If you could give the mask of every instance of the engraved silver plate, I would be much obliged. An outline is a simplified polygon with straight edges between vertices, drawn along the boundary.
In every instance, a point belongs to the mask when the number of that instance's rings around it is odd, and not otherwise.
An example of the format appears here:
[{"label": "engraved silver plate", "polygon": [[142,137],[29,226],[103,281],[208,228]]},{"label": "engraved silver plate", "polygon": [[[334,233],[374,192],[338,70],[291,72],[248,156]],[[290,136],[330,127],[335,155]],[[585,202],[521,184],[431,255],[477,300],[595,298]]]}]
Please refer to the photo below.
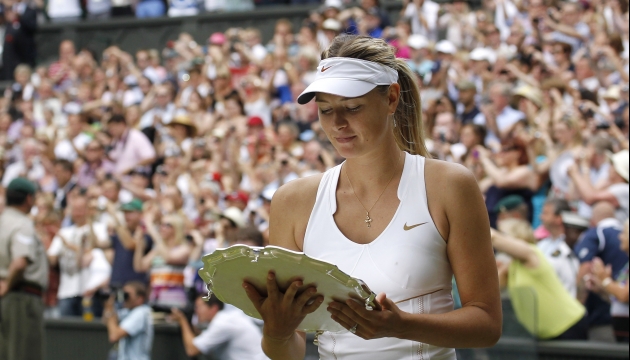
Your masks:
[{"label": "engraved silver plate", "polygon": [[281,291],[285,290],[292,281],[302,279],[304,284],[298,294],[313,285],[317,287],[318,293],[325,296],[324,302],[314,313],[307,315],[297,329],[306,332],[329,331],[334,332],[346,330],[331,318],[326,308],[333,299],[344,301],[350,298],[361,299],[368,311],[376,308],[375,295],[362,280],[353,278],[339,270],[335,265],[309,257],[303,253],[297,252],[274,246],[260,247],[252,247],[244,245],[236,245],[228,248],[220,249],[203,257],[204,267],[198,271],[207,286],[209,293],[213,293],[222,301],[233,305],[242,310],[248,315],[258,319],[263,319],[248,298],[242,286],[243,281],[246,280],[255,286],[261,294],[266,294],[266,278],[269,271],[274,270]]}]

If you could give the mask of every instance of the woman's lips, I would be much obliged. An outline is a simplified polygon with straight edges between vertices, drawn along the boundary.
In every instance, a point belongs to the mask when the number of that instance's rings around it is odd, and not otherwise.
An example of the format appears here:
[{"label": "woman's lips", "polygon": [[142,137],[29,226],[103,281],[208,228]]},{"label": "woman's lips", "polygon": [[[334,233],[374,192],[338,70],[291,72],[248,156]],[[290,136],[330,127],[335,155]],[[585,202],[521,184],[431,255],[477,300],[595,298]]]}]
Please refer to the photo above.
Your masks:
[{"label": "woman's lips", "polygon": [[335,138],[337,142],[342,143],[347,143],[351,141],[356,137],[354,136],[347,136],[345,137],[337,137]]}]

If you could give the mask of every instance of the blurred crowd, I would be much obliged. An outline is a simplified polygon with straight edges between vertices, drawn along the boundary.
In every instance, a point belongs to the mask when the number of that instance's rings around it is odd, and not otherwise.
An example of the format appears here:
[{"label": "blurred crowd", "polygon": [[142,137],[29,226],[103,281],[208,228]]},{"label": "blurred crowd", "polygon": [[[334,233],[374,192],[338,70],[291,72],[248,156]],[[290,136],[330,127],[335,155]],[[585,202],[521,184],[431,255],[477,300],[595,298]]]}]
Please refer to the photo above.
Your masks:
[{"label": "blurred crowd", "polygon": [[[500,224],[504,219],[519,220],[531,231],[531,238],[552,265],[564,290],[586,310],[590,338],[607,341],[618,341],[628,341],[628,101],[628,0],[485,0],[474,10],[464,0],[438,4],[430,0],[406,1],[395,23],[376,0],[363,0],[355,6],[346,6],[340,1],[328,0],[297,27],[287,19],[278,19],[272,39],[265,41],[257,28],[233,28],[211,34],[202,43],[183,32],[162,49],[141,49],[129,54],[115,45],[98,54],[67,41],[60,43],[58,61],[44,66],[15,65],[12,85],[0,100],[0,192],[19,176],[31,180],[38,188],[30,215],[49,258],[50,272],[45,298],[48,316],[101,315],[108,295],[133,280],[148,285],[147,298],[153,310],[188,309],[205,286],[197,274],[203,254],[237,243],[260,246],[268,243],[269,206],[275,191],[288,181],[323,172],[342,161],[319,126],[317,104],[297,105],[295,99],[314,78],[321,53],[335,36],[346,33],[384,38],[417,74],[428,148],[435,158],[462,164],[473,172],[484,195],[492,226],[515,238],[530,236]],[[500,275],[508,278],[510,258],[497,253]],[[58,0],[57,10],[69,10],[78,0]],[[139,1],[135,10],[139,16],[141,6],[153,0]],[[527,329],[544,339],[544,331]]]}]

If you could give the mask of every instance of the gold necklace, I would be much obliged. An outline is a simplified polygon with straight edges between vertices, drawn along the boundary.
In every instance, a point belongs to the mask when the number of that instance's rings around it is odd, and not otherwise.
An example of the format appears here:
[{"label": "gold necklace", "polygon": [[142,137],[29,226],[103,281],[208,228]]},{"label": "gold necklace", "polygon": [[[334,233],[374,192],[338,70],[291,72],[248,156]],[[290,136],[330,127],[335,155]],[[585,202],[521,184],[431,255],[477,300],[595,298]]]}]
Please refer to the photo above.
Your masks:
[{"label": "gold necklace", "polygon": [[[370,217],[369,213],[378,202],[385,191],[388,187],[397,171],[394,171],[387,184],[375,202],[369,210],[366,208],[356,194],[356,193],[351,182],[346,169],[345,174],[348,181],[355,197],[362,206],[366,212],[366,217],[364,220],[368,228],[371,228],[371,222],[374,220]],[[398,162],[400,162],[400,159],[402,155],[402,151],[400,156],[399,157]]]}]

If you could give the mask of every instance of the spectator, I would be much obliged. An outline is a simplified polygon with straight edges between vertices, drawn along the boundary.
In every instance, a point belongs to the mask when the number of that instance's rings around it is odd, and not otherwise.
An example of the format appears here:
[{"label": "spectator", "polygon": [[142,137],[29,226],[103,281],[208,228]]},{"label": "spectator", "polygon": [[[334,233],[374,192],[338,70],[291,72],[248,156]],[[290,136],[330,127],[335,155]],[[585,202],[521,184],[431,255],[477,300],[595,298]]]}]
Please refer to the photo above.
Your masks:
[{"label": "spectator", "polygon": [[115,163],[115,174],[118,175],[126,174],[138,166],[143,166],[151,164],[155,159],[155,150],[152,145],[144,134],[138,130],[128,128],[123,116],[119,115],[114,115],[107,124],[109,133],[112,135],[112,143],[110,146],[111,150],[107,154],[110,159]]},{"label": "spectator", "polygon": [[[612,302],[611,309],[611,314],[613,318],[613,325],[617,341],[628,343],[630,336],[628,326],[628,262],[613,281],[612,276],[612,269],[610,265],[606,266],[600,258],[593,259],[593,266],[590,279],[589,287],[605,298],[609,298]],[[619,235],[619,239],[621,244],[620,248],[628,255],[628,221],[626,219],[623,230]]]},{"label": "spectator", "polygon": [[526,202],[521,196],[517,195],[510,195],[505,197],[498,202],[495,207],[495,211],[498,215],[497,216],[497,222],[507,219],[516,219],[526,221],[528,221],[529,212],[529,208]]},{"label": "spectator", "polygon": [[26,139],[21,142],[22,146],[21,152],[22,150],[21,160],[20,160],[6,167],[2,180],[2,185],[6,188],[12,180],[20,176],[24,176],[32,181],[37,182],[45,176],[45,170],[42,164],[39,156],[40,154],[40,145],[37,140],[31,139]]},{"label": "spectator", "polygon": [[86,145],[84,154],[84,162],[79,169],[77,173],[77,183],[81,188],[86,188],[100,181],[104,180],[105,176],[113,174],[115,167],[114,163],[105,157],[103,145],[97,140],[93,140]]},{"label": "spectator", "polygon": [[[93,246],[108,247],[107,228],[101,224],[94,224],[88,217],[88,210],[87,197],[80,195],[75,195],[69,203],[70,215],[73,225],[62,228],[55,237],[47,252],[49,260],[52,265],[59,264],[60,268],[60,282],[57,296],[59,300],[59,311],[62,316],[82,316],[84,312],[83,305],[83,298],[89,299],[95,294],[97,290],[108,283],[111,269],[102,250]],[[96,316],[100,316],[102,310],[97,302],[91,310]]]},{"label": "spectator", "polygon": [[[492,235],[492,240],[494,248],[511,256],[513,260],[508,264],[502,264],[499,268],[502,286],[507,287],[518,320],[530,333],[540,339],[577,340],[587,340],[586,312],[583,306],[572,296],[568,292],[560,282],[553,268],[547,260],[545,255],[535,246],[536,240],[530,225],[526,221],[515,219],[505,219],[499,225],[500,232],[493,230]],[[531,301],[535,301],[535,307],[531,306]],[[533,289],[534,299],[530,296]]]},{"label": "spectator", "polygon": [[577,297],[577,279],[579,267],[579,262],[573,251],[565,242],[565,230],[562,218],[562,213],[571,210],[567,202],[560,199],[551,199],[546,202],[540,217],[544,228],[549,232],[549,236],[543,239],[538,243],[538,247],[555,270],[558,277],[565,288],[573,297]]},{"label": "spectator", "polygon": [[151,352],[153,341],[153,326],[150,307],[146,305],[147,299],[147,288],[142,282],[131,282],[125,284],[123,288],[124,305],[124,309],[117,314],[114,308],[115,297],[110,297],[106,304],[103,320],[107,327],[108,336],[111,343],[118,343],[116,358],[120,360],[147,360],[151,359]]},{"label": "spectator", "polygon": [[154,18],[164,16],[166,12],[166,8],[165,7],[164,2],[157,0],[140,0],[136,7],[136,18]]},{"label": "spectator", "polygon": [[411,20],[412,29],[412,33],[422,35],[432,41],[436,41],[437,37],[437,24],[439,9],[440,9],[438,4],[430,0],[412,0],[414,1],[405,0],[402,16]]},{"label": "spectator", "polygon": [[[574,249],[581,263],[579,272],[578,285],[583,288],[587,285],[583,280],[588,277],[593,265],[593,261],[596,257],[601,260],[605,266],[611,266],[613,279],[617,277],[628,262],[628,257],[621,247],[619,235],[622,230],[622,224],[614,217],[614,207],[608,202],[599,202],[593,206],[593,213],[591,221],[591,226],[583,235],[581,239],[576,245]],[[580,296],[588,311],[589,327],[589,339],[599,341],[614,342],[612,322],[610,315],[610,303],[603,300],[596,294],[583,292]]]},{"label": "spectator", "polygon": [[595,189],[589,178],[583,175],[581,171],[577,165],[570,167],[568,171],[569,175],[573,181],[580,196],[586,204],[592,204],[599,201],[608,201],[616,207],[616,217],[621,221],[628,218],[629,210],[629,190],[628,186],[629,172],[629,155],[628,150],[623,150],[609,157],[611,163],[608,182],[610,185],[603,189]]},{"label": "spectator", "polygon": [[133,260],[136,243],[136,237],[140,237],[144,242],[144,256],[152,249],[152,240],[150,236],[142,231],[142,203],[139,199],[135,199],[122,205],[121,209],[124,213],[124,223],[119,221],[112,203],[107,203],[107,210],[110,216],[115,222],[114,233],[109,237],[112,244],[113,257],[112,264],[112,274],[110,280],[110,287],[113,289],[122,289],[123,285],[132,281],[148,284],[148,276],[146,272],[136,272],[133,265]]},{"label": "spectator", "polygon": [[5,80],[12,80],[14,71],[18,65],[23,64],[31,66],[35,66],[36,53],[35,34],[37,30],[37,18],[36,9],[26,1],[14,0],[4,1],[4,16],[5,29],[3,39],[2,62],[1,74],[0,79]]},{"label": "spectator", "polygon": [[511,140],[504,140],[501,151],[495,155],[495,159],[496,163],[491,160],[489,151],[481,146],[476,147],[479,159],[487,178],[481,181],[482,185],[482,191],[485,191],[486,197],[486,204],[489,211],[491,224],[495,225],[496,217],[494,210],[497,202],[509,195],[516,194],[522,196],[530,209],[528,218],[531,222],[531,199],[533,191],[539,187],[538,179],[534,174],[533,170],[528,166],[529,162],[527,153],[524,145],[518,140],[515,139]]},{"label": "spectator", "polygon": [[463,81],[457,84],[457,88],[459,92],[458,97],[458,101],[456,105],[456,110],[458,121],[463,125],[471,123],[479,125],[485,125],[485,119],[479,108],[477,107],[476,100],[477,93],[475,84],[471,81]]},{"label": "spectator", "polygon": [[[591,184],[598,188],[607,182],[610,170],[610,163],[607,157],[607,153],[613,151],[613,142],[607,137],[599,135],[590,139],[585,151],[585,155],[580,165],[584,170],[588,169],[589,180]],[[591,207],[583,201],[580,201],[578,208],[578,213],[585,218],[590,218],[592,215]]]},{"label": "spectator", "polygon": [[480,108],[485,118],[487,126],[492,139],[504,139],[508,137],[514,126],[521,120],[525,119],[525,114],[519,111],[514,109],[509,105],[511,93],[510,87],[504,83],[494,83],[489,90],[489,98],[492,104]]},{"label": "spectator", "polygon": [[55,167],[55,176],[57,184],[57,189],[55,193],[54,208],[58,210],[66,208],[68,200],[68,195],[77,185],[77,181],[73,175],[74,169],[73,164],[66,160],[62,159],[55,161],[54,165]]},{"label": "spectator", "polygon": [[191,357],[201,354],[210,354],[217,358],[224,359],[246,359],[259,360],[266,359],[261,347],[251,345],[260,343],[262,339],[262,334],[259,328],[246,316],[239,310],[230,310],[224,309],[224,304],[213,295],[207,302],[199,296],[195,302],[195,313],[199,322],[209,324],[207,328],[196,337],[185,316],[179,309],[174,308],[171,314],[181,327],[182,337],[186,354]]},{"label": "spectator", "polygon": [[144,222],[148,235],[153,239],[153,248],[147,252],[145,247],[146,242],[143,236],[135,236],[135,244],[133,264],[134,271],[138,273],[150,273],[150,296],[149,301],[152,306],[164,310],[173,307],[186,308],[187,300],[184,285],[184,269],[190,257],[191,247],[185,240],[184,227],[184,221],[180,215],[167,215],[159,221],[160,231],[155,227],[156,215],[152,208],[144,213]]}]

